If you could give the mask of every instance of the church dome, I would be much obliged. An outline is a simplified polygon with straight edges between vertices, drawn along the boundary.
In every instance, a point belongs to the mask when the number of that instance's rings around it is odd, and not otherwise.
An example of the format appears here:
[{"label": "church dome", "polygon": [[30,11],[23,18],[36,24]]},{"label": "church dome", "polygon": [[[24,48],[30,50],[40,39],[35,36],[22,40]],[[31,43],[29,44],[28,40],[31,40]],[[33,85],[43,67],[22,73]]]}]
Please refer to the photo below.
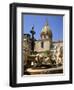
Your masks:
[{"label": "church dome", "polygon": [[52,33],[50,28],[48,24],[48,22],[46,22],[46,23],[42,29],[41,34],[41,36],[44,35],[46,36],[47,35],[52,38]]}]

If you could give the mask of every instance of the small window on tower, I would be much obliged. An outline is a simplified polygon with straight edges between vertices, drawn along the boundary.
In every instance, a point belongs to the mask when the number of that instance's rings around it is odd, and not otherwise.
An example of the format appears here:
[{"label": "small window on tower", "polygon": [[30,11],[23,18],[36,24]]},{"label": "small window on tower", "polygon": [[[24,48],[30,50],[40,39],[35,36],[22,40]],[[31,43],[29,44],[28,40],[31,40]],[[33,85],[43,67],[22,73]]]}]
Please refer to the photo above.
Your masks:
[{"label": "small window on tower", "polygon": [[41,48],[44,48],[44,44],[42,40],[41,44]]}]

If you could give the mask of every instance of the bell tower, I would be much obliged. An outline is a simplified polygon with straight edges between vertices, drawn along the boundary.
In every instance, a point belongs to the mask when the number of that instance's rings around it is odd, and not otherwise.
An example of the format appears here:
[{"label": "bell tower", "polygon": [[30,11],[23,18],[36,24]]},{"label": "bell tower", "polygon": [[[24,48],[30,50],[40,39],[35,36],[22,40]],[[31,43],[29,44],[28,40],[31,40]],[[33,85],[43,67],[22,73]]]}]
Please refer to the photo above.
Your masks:
[{"label": "bell tower", "polygon": [[41,48],[43,48],[45,50],[50,50],[50,49],[52,42],[52,33],[48,23],[48,22],[47,20],[43,28],[42,29],[40,36],[41,36]]},{"label": "bell tower", "polygon": [[47,39],[53,40],[52,39],[52,33],[50,28],[48,24],[48,22],[47,20],[43,28],[42,29],[41,34],[41,38],[42,40]]}]

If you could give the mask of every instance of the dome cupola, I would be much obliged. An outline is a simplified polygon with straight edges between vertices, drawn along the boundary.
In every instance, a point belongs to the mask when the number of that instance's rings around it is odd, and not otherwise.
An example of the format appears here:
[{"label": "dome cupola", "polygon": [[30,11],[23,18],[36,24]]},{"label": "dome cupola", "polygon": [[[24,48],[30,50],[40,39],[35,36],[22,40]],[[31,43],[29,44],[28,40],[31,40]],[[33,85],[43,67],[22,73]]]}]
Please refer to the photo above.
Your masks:
[{"label": "dome cupola", "polygon": [[50,28],[48,24],[48,22],[46,22],[46,23],[42,29],[41,34],[41,39],[50,39],[48,38],[52,39],[52,33]]}]

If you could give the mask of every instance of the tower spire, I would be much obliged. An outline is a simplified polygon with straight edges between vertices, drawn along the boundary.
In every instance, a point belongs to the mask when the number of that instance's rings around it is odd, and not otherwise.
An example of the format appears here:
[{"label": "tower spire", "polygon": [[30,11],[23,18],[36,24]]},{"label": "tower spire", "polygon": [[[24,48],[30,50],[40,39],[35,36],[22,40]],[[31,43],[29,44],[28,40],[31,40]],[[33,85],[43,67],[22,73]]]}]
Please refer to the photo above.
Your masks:
[{"label": "tower spire", "polygon": [[46,19],[46,24],[44,25],[48,26],[48,19]]}]

